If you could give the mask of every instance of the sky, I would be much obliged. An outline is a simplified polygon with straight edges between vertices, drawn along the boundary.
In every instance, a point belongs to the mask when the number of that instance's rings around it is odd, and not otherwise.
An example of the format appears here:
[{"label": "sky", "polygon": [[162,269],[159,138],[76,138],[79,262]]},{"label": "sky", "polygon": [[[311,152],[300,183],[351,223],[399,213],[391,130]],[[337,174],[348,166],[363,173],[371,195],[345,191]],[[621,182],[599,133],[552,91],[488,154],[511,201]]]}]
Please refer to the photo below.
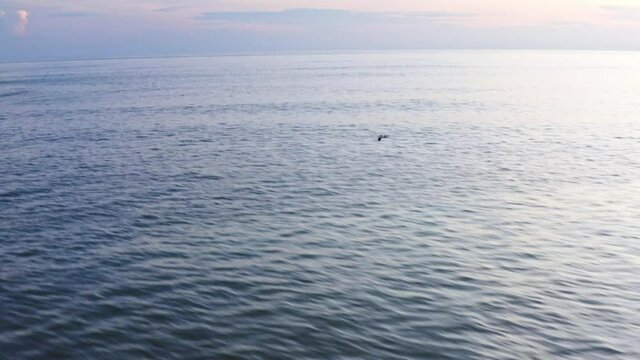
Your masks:
[{"label": "sky", "polygon": [[224,53],[251,53],[269,51],[390,50],[399,49],[551,49],[640,50],[640,0],[294,0],[54,0],[0,0],[0,61],[14,61],[154,56],[204,55]]}]

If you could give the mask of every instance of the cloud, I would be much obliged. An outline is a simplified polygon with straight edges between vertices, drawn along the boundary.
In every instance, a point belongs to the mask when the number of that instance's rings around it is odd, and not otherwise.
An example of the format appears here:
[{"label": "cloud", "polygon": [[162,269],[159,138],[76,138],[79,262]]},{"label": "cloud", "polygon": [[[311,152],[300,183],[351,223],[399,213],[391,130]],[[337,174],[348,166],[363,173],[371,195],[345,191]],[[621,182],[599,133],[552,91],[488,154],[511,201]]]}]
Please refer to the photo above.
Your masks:
[{"label": "cloud", "polygon": [[[58,0],[55,5],[24,5],[47,2],[31,0],[0,0],[0,8],[6,13],[0,19],[0,61],[100,57],[187,55],[202,55],[220,53],[275,51],[467,48],[523,48],[640,49],[640,6],[590,6],[586,16],[563,13],[523,15],[517,11],[486,6],[446,6],[446,0],[394,0],[395,5],[413,3],[417,6],[396,6],[399,10],[381,11],[393,2],[380,0],[314,1],[315,4],[346,8],[340,9],[286,9],[287,5],[313,2],[288,0],[268,1],[246,0],[211,0],[206,4],[201,0],[148,0],[143,2],[131,0],[114,0],[107,2],[96,0]],[[369,10],[348,10],[366,2],[381,6],[368,6]],[[486,0],[493,3],[506,3],[508,0]],[[517,0],[535,5],[537,0]],[[18,16],[17,9],[29,9]]]},{"label": "cloud", "polygon": [[170,7],[158,8],[151,11],[155,12],[165,12],[163,13],[177,12],[188,8],[188,6],[174,6]]},{"label": "cloud", "polygon": [[194,18],[203,21],[218,21],[222,20],[229,21],[245,21],[249,22],[253,21],[268,22],[296,22],[319,21],[348,19],[353,17],[358,13],[353,11],[332,9],[288,9],[290,10],[274,11],[242,12],[205,12]]},{"label": "cloud", "polygon": [[464,12],[438,11],[422,11],[420,12],[397,12],[388,14],[391,16],[398,17],[419,19],[440,20],[446,20],[444,21],[453,20],[474,17],[475,15],[474,13]]},{"label": "cloud", "polygon": [[244,29],[266,29],[270,28],[283,30],[288,29],[298,29],[322,26],[327,27],[354,27],[360,25],[391,25],[395,23],[413,24],[436,23],[446,23],[459,21],[475,16],[471,13],[461,12],[429,11],[415,12],[370,12],[336,9],[289,9],[280,11],[238,12],[207,12],[197,15],[194,19],[216,25],[225,24],[225,25],[234,24],[228,28]]},{"label": "cloud", "polygon": [[4,17],[6,13],[4,11],[0,10],[0,19]]},{"label": "cloud", "polygon": [[540,24],[544,25],[552,27],[574,27],[572,28],[581,27],[590,27],[594,26],[594,24],[589,22],[571,21],[550,21]]},{"label": "cloud", "polygon": [[283,24],[275,24],[252,22],[244,22],[222,21],[212,21],[208,23],[211,28],[225,30],[231,30],[253,32],[287,32],[300,31],[305,29],[299,26]]},{"label": "cloud", "polygon": [[605,5],[600,8],[608,12],[611,17],[621,20],[636,21],[640,20],[640,6],[632,6],[610,5]]},{"label": "cloud", "polygon": [[316,24],[323,24],[327,25],[348,22],[355,22],[357,19],[357,13],[346,10],[304,9],[290,9],[292,10],[274,11],[246,12],[208,12],[202,13],[194,18],[212,27],[229,30],[246,31],[287,32],[300,31]]},{"label": "cloud", "polygon": [[27,27],[28,23],[29,13],[27,10],[17,10],[18,20],[13,29],[14,34],[18,36],[26,36],[27,32]]},{"label": "cloud", "polygon": [[102,13],[90,12],[65,12],[61,13],[55,13],[50,16],[57,17],[71,18],[88,17],[99,16],[103,15]]}]

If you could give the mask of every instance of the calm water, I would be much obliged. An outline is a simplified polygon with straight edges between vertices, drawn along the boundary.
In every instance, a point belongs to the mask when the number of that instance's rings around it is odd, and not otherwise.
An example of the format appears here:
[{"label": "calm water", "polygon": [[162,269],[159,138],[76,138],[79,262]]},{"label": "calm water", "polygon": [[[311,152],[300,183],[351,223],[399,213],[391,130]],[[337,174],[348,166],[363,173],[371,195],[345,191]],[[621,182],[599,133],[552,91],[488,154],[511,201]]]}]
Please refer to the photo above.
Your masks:
[{"label": "calm water", "polygon": [[[640,53],[521,52],[438,52],[293,55],[0,64],[0,359],[56,358],[387,359],[640,358]],[[391,137],[377,142],[380,132]]]}]

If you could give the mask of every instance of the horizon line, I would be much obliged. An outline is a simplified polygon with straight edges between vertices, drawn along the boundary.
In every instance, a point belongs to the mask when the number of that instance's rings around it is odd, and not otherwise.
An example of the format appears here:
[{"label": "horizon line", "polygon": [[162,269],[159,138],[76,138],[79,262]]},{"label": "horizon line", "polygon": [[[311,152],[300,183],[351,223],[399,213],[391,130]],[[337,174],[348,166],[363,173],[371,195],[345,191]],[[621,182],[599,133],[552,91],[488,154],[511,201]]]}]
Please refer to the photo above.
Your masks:
[{"label": "horizon line", "polygon": [[604,49],[570,48],[487,48],[477,47],[479,48],[417,48],[395,49],[345,49],[323,50],[278,50],[234,51],[203,54],[167,55],[131,56],[97,57],[61,58],[52,58],[25,60],[4,60],[0,59],[0,64],[42,63],[53,62],[96,61],[159,59],[184,58],[235,57],[266,56],[307,55],[339,54],[360,53],[378,53],[434,51],[538,51],[561,52],[639,52],[640,49]]}]

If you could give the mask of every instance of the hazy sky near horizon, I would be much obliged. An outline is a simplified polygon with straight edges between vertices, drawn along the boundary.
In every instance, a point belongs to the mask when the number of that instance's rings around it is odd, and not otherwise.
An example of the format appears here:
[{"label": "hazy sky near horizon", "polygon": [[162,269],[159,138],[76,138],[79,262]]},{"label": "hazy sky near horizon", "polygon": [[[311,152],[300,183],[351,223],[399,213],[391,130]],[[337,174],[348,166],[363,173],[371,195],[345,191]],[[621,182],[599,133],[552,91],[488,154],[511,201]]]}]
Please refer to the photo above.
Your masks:
[{"label": "hazy sky near horizon", "polygon": [[231,52],[286,51],[309,50],[439,48],[524,48],[640,50],[640,0],[336,0],[149,0],[145,1],[123,0],[0,0],[0,61],[75,58],[181,55],[194,55]]}]

